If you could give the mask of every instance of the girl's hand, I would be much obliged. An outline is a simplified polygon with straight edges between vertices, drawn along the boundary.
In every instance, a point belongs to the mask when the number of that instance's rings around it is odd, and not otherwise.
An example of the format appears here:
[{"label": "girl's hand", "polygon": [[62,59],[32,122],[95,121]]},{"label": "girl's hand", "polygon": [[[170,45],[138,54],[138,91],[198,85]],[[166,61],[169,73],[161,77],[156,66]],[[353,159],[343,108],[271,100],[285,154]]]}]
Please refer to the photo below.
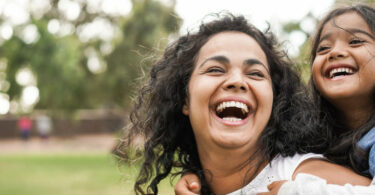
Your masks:
[{"label": "girl's hand", "polygon": [[201,185],[199,179],[195,174],[191,173],[186,173],[181,177],[175,186],[174,191],[175,191],[175,195],[200,195],[200,191]]},{"label": "girl's hand", "polygon": [[282,180],[280,181],[276,181],[268,185],[267,187],[269,191],[270,192],[265,192],[257,194],[258,195],[277,195],[278,192],[281,186],[286,182],[288,181],[286,180]]}]

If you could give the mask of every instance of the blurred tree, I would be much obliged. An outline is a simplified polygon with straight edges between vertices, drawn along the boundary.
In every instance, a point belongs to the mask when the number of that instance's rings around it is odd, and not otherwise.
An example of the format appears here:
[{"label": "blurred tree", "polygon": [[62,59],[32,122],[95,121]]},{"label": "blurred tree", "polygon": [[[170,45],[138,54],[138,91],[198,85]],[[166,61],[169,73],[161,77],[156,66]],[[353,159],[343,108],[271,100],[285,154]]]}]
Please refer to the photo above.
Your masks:
[{"label": "blurred tree", "polygon": [[[132,84],[136,78],[141,75],[141,67],[146,67],[150,64],[146,57],[151,53],[155,54],[158,50],[153,49],[155,44],[163,46],[167,43],[169,35],[179,32],[180,20],[174,10],[175,2],[173,0],[167,5],[155,0],[132,0],[132,9],[128,15],[120,17],[106,13],[98,8],[95,12],[86,1],[76,1],[74,5],[79,7],[78,15],[74,18],[61,11],[64,3],[74,2],[62,0],[50,0],[49,10],[43,10],[43,14],[36,12],[30,14],[31,19],[26,23],[13,27],[13,36],[0,45],[0,66],[3,62],[7,64],[5,68],[1,66],[1,70],[5,72],[5,76],[8,87],[0,90],[8,94],[10,101],[21,103],[23,90],[28,86],[36,86],[39,92],[39,99],[36,105],[31,105],[29,109],[19,109],[18,112],[27,112],[34,108],[58,111],[69,112],[80,109],[114,106],[126,108],[128,103],[130,93],[135,88]],[[26,84],[19,81],[20,72],[30,71],[36,79]],[[105,36],[87,36],[92,30],[110,32]],[[65,32],[50,32],[53,25],[58,25]],[[103,29],[95,29],[94,23],[104,24]],[[30,29],[34,29],[36,35],[30,39]],[[0,21],[7,21],[4,16],[0,14]],[[28,34],[24,35],[28,27]]]},{"label": "blurred tree", "polygon": [[6,57],[8,65],[6,73],[10,86],[8,93],[11,100],[16,100],[21,98],[23,86],[16,80],[17,72],[25,68],[30,70],[36,77],[36,86],[39,90],[39,102],[37,105],[38,108],[47,109],[59,109],[70,110],[86,104],[80,100],[85,91],[83,85],[78,84],[83,82],[85,78],[85,72],[84,67],[79,66],[79,42],[75,36],[68,36],[60,38],[55,37],[47,31],[47,22],[44,20],[32,21],[36,25],[39,35],[39,40],[34,43],[28,44],[16,36],[5,42],[0,49],[1,56]]},{"label": "blurred tree", "polygon": [[118,43],[112,53],[106,57],[107,65],[108,63],[107,71],[101,76],[101,80],[103,93],[106,102],[111,103],[115,103],[122,106],[127,107],[129,103],[130,97],[137,83],[136,79],[140,77],[143,69],[148,67],[152,61],[151,56],[158,53],[160,48],[164,48],[168,41],[168,35],[175,34],[177,33],[180,27],[180,20],[174,10],[174,4],[169,7],[165,6],[159,2],[150,0],[133,0],[133,10],[130,17],[124,23],[122,27],[122,35],[123,39]]}]

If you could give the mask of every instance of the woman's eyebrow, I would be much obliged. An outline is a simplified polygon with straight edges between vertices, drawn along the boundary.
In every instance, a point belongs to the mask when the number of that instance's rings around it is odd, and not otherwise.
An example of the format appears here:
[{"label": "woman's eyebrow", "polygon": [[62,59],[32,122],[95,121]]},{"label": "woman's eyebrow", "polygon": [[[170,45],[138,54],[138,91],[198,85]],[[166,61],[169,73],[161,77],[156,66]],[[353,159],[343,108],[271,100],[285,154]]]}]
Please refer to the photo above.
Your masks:
[{"label": "woman's eyebrow", "polygon": [[222,55],[217,55],[219,56],[215,56],[208,58],[202,62],[199,66],[200,67],[204,65],[207,61],[211,61],[211,60],[226,64],[228,64],[230,61],[228,58]]},{"label": "woman's eyebrow", "polygon": [[245,60],[243,64],[246,65],[251,66],[256,65],[260,65],[264,67],[267,71],[269,74],[269,68],[263,63],[259,60],[254,58],[250,58],[250,59]]},{"label": "woman's eyebrow", "polygon": [[[202,62],[199,66],[200,67],[204,65],[207,61],[211,61],[211,60],[219,62],[225,64],[229,64],[230,62],[230,60],[226,57],[222,55],[217,55],[219,56],[215,56],[208,58]],[[249,58],[251,59],[246,59],[243,63],[243,64],[248,66],[259,65],[263,66],[269,73],[269,70],[267,66],[259,60],[255,58]]]}]

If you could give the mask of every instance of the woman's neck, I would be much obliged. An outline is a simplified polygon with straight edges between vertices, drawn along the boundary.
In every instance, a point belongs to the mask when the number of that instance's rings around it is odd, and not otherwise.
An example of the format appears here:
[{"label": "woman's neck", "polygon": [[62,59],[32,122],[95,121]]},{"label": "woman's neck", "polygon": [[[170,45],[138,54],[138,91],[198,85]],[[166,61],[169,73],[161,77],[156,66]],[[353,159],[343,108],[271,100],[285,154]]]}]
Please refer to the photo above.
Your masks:
[{"label": "woman's neck", "polygon": [[[253,175],[255,175],[265,167],[268,162],[263,163],[259,168],[259,170],[256,169],[259,157],[255,156],[249,156],[255,152],[245,151],[241,151],[225,150],[220,152],[204,151],[200,150],[199,154],[202,166],[205,171],[205,178],[212,190],[216,195],[226,194],[232,192],[241,188],[251,180]],[[253,159],[250,162],[249,159]]]}]

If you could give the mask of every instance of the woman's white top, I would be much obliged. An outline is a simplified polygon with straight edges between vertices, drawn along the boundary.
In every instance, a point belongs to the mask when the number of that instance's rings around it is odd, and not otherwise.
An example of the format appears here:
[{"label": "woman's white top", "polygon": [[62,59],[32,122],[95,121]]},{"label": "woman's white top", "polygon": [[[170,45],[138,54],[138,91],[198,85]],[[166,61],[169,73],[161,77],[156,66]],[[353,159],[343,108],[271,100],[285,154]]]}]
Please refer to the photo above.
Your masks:
[{"label": "woman's white top", "polygon": [[294,172],[297,167],[304,161],[308,159],[316,158],[320,159],[324,159],[323,155],[319,154],[310,153],[306,154],[296,154],[291,157],[283,157],[280,155],[276,156],[251,182],[244,187],[238,190],[228,194],[229,195],[255,195],[261,192],[268,192],[267,185],[268,185],[275,181],[282,180],[291,180]]}]

